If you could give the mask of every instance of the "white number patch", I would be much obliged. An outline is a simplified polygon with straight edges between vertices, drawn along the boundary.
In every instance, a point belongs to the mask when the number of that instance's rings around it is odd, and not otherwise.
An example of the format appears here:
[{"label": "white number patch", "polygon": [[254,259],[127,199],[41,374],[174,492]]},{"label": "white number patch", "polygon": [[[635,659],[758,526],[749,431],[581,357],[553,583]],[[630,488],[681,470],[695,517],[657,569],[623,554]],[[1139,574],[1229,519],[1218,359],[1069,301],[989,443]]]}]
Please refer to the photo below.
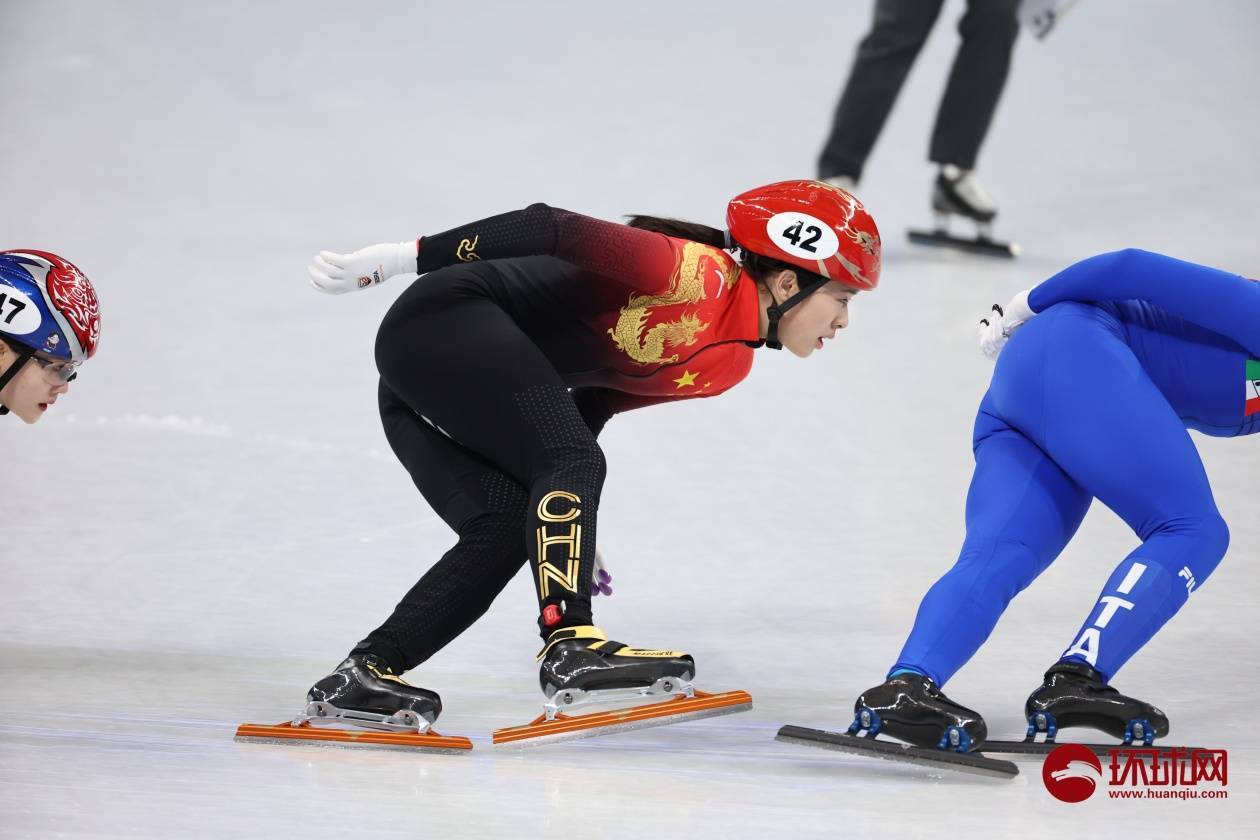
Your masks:
[{"label": "white number patch", "polygon": [[12,286],[0,285],[0,331],[14,335],[25,335],[36,331],[42,323],[40,312],[27,295]]},{"label": "white number patch", "polygon": [[794,256],[810,260],[824,260],[834,255],[839,249],[839,239],[831,227],[815,217],[799,212],[778,213],[767,221],[767,232],[771,240],[786,252]]}]

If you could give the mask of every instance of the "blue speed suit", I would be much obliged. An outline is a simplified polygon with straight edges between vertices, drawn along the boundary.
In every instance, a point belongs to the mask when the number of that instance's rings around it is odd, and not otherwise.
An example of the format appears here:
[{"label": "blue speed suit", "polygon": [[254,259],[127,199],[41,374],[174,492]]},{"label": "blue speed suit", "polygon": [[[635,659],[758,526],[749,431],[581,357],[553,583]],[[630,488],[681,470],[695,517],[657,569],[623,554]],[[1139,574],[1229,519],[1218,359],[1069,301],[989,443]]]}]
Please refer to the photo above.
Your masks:
[{"label": "blue speed suit", "polygon": [[1133,248],[1083,260],[1040,284],[1029,295],[1029,307],[1037,314],[1014,334],[1002,352],[976,420],[973,443],[976,465],[966,504],[966,538],[956,564],[927,592],[894,670],[916,670],[943,686],[986,640],[1011,598],[1030,584],[1060,554],[1077,529],[1095,497],[1131,526],[1142,542],[1110,575],[1099,600],[1060,658],[1090,664],[1109,680],[1181,607],[1196,587],[1202,585],[1224,556],[1230,538],[1187,428],[1220,438],[1260,432],[1260,281]]}]

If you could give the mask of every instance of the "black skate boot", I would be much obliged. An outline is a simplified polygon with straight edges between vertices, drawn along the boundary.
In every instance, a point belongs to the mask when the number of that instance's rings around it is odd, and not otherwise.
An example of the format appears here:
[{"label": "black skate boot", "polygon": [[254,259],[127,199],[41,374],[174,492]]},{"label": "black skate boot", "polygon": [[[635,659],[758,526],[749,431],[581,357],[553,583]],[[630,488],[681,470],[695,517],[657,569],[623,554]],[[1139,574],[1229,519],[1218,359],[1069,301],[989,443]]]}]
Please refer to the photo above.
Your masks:
[{"label": "black skate boot", "polygon": [[690,682],[696,672],[692,656],[680,652],[632,648],[622,643],[608,640],[602,630],[593,626],[580,626],[560,629],[552,633],[540,655],[540,685],[545,696],[550,698],[568,695],[567,706],[594,692],[629,689],[642,694],[667,694],[690,693]]},{"label": "black skate boot", "polygon": [[[676,651],[637,649],[608,639],[598,627],[586,625],[558,629],[550,634],[540,655],[540,687],[547,698],[542,715],[527,724],[496,729],[491,736],[495,747],[520,747],[561,740],[581,738],[750,710],[753,698],[742,690],[711,694],[695,689],[691,682],[696,670],[692,656]],[[570,714],[585,704],[623,703],[631,702],[615,710]]]},{"label": "black skate boot", "polygon": [[435,692],[407,685],[380,657],[370,654],[353,654],[341,663],[333,673],[318,681],[308,692],[306,712],[295,723],[305,720],[315,723],[343,721],[363,727],[393,731],[413,731],[425,733],[441,713],[442,706],[439,696]]},{"label": "black skate boot", "polygon": [[939,214],[959,215],[981,224],[991,223],[996,216],[998,208],[973,171],[965,171],[955,166],[947,164],[942,166],[934,183],[932,199],[933,211]]},{"label": "black skate boot", "polygon": [[866,730],[868,738],[882,732],[919,747],[931,747],[963,753],[980,749],[987,735],[987,725],[978,713],[952,701],[944,695],[929,677],[911,673],[897,675],[863,693],[855,703],[855,719],[848,731],[852,736]]},{"label": "black skate boot", "polygon": [[[933,185],[931,204],[935,219],[935,226],[933,231],[913,230],[909,232],[910,240],[917,244],[950,247],[970,252],[996,256],[1013,257],[1019,253],[1018,245],[993,239],[990,234],[990,225],[997,216],[998,208],[973,171],[963,170],[951,163],[942,165]],[[952,217],[961,217],[975,223],[977,233],[971,237],[954,235],[949,229]]]},{"label": "black skate boot", "polygon": [[1108,685],[1098,671],[1084,663],[1066,661],[1055,664],[1045,673],[1045,682],[1028,697],[1024,711],[1029,722],[1028,738],[1032,739],[1037,732],[1045,733],[1047,741],[1053,741],[1058,729],[1080,726],[1095,728],[1123,740],[1126,746],[1136,741],[1149,746],[1156,737],[1163,738],[1169,733],[1169,721],[1162,711],[1150,704],[1121,694],[1114,688]]}]

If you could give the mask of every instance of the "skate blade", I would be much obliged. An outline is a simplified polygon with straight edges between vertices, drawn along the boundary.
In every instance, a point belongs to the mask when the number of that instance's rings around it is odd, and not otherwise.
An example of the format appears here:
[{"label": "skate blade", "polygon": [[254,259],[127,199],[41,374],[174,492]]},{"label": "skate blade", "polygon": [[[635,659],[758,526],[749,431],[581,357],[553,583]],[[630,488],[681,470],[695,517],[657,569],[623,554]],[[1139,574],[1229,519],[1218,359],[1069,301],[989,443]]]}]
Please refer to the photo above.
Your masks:
[{"label": "skate blade", "polygon": [[1017,243],[1006,242],[979,237],[974,238],[960,237],[941,231],[912,230],[908,232],[910,242],[921,245],[950,247],[971,253],[1008,258],[1017,257],[1021,250]]},{"label": "skate blade", "polygon": [[1046,756],[1056,748],[1068,744],[1085,747],[1104,759],[1109,756],[1112,750],[1126,750],[1130,749],[1155,750],[1165,755],[1174,751],[1185,754],[1199,748],[1179,746],[1166,746],[1162,744],[1154,744],[1150,746],[1139,744],[1126,745],[1120,742],[1109,744],[1087,743],[1078,743],[1066,741],[1000,741],[986,740],[980,748],[984,753]]},{"label": "skate blade", "polygon": [[713,694],[696,691],[693,697],[680,697],[667,701],[618,710],[571,716],[559,713],[552,721],[541,715],[529,724],[495,730],[491,736],[495,747],[522,747],[603,735],[746,711],[752,708],[752,696],[742,690]]},{"label": "skate blade", "polygon": [[388,748],[437,753],[462,754],[474,748],[469,738],[459,736],[443,736],[431,730],[424,734],[365,729],[342,729],[285,722],[275,725],[241,724],[236,731],[235,740],[284,744],[301,742],[328,745],[355,747]]},{"label": "skate blade", "polygon": [[1009,761],[988,758],[978,753],[961,753],[918,747],[903,743],[789,725],[785,725],[778,731],[776,741],[833,750],[889,760],[997,778],[1010,779],[1019,774],[1018,766]]}]

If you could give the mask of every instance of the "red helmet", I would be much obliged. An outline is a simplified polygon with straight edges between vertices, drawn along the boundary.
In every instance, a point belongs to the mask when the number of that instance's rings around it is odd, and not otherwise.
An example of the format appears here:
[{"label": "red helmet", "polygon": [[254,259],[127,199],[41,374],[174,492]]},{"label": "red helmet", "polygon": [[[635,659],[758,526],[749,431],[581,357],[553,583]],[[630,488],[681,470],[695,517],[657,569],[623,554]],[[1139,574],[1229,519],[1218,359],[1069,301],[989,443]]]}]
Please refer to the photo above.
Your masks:
[{"label": "red helmet", "polygon": [[747,251],[784,262],[858,290],[868,290],[877,287],[881,265],[881,242],[875,222],[861,202],[845,190],[819,181],[791,180],[754,188],[735,197],[728,203],[727,226],[732,240]]}]

